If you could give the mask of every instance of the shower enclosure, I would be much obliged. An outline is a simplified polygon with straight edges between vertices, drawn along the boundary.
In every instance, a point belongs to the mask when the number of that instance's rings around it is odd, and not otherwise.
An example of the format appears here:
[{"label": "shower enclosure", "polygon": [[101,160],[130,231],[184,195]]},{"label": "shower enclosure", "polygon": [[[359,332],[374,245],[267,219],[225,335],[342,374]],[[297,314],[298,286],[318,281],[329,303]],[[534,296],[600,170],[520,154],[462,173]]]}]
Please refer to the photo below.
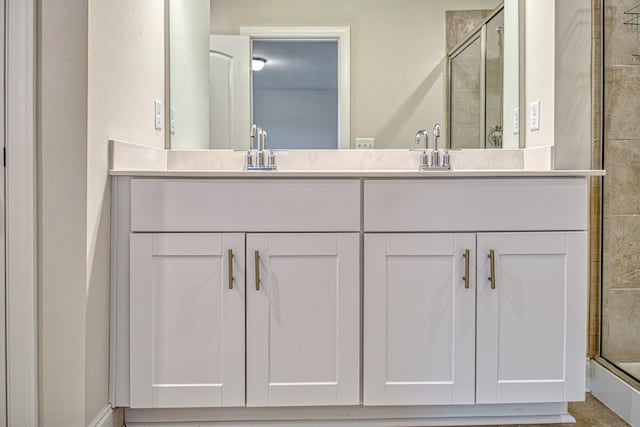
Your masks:
[{"label": "shower enclosure", "polygon": [[605,17],[603,34],[607,34],[603,44],[603,82],[602,149],[603,163],[607,173],[602,186],[601,230],[602,234],[601,274],[600,351],[601,360],[636,387],[640,386],[640,127],[638,121],[640,86],[640,8],[637,0],[604,0],[602,8]]},{"label": "shower enclosure", "polygon": [[[448,54],[448,80],[447,103],[448,109],[447,122],[449,131],[449,146],[455,149],[476,148],[518,148],[520,145],[518,132],[511,118],[513,114],[518,114],[519,85],[518,24],[518,0],[512,0],[506,2],[488,15],[481,24]],[[509,111],[505,112],[505,105],[509,106]]]}]

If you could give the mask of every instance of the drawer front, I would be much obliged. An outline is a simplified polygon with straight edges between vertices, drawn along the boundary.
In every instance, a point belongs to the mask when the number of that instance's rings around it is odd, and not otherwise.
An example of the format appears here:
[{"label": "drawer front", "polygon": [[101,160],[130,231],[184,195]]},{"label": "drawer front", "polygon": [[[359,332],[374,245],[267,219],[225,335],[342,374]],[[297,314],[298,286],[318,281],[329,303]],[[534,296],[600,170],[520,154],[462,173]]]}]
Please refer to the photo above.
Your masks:
[{"label": "drawer front", "polygon": [[287,232],[302,231],[327,231],[336,232],[360,230],[360,180],[312,180],[260,179],[252,180],[142,179],[133,179],[131,183],[131,231],[136,232],[271,231]]},{"label": "drawer front", "polygon": [[412,180],[366,180],[364,186],[364,231],[369,232],[420,231],[481,231],[586,230],[588,222],[588,182],[586,178],[517,178],[513,179],[446,179]]}]

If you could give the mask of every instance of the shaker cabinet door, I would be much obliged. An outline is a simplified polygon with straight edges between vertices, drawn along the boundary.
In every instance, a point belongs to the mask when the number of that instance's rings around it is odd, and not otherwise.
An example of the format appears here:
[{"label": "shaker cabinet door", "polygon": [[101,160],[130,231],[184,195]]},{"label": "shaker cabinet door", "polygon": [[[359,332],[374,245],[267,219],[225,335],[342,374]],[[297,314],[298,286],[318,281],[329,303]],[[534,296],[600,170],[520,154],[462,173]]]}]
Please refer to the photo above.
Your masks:
[{"label": "shaker cabinet door", "polygon": [[377,405],[474,404],[475,359],[475,256],[476,234],[366,234],[364,249],[364,405]]},{"label": "shaker cabinet door", "polygon": [[201,407],[244,406],[245,382],[245,286],[244,234],[131,234],[130,297],[132,310],[130,319],[131,395],[130,406],[134,408]]},{"label": "shaker cabinet door", "polygon": [[476,402],[484,404],[495,403],[556,402],[583,400],[585,379],[587,291],[587,237],[585,232],[537,232],[533,233],[502,233],[478,235],[477,344],[477,377]]},{"label": "shaker cabinet door", "polygon": [[359,404],[360,360],[360,309],[359,290],[360,286],[359,235],[354,233],[344,234],[247,234],[247,406],[355,405]]}]

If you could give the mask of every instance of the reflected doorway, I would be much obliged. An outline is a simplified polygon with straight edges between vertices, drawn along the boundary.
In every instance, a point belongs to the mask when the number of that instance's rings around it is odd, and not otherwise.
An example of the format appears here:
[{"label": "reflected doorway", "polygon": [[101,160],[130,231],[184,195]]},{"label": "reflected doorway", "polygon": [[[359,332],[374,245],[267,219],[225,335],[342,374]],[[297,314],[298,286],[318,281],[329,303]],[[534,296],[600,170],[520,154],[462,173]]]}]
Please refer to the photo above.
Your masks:
[{"label": "reflected doorway", "polygon": [[339,72],[337,40],[274,40],[252,40],[252,115],[254,123],[258,123],[269,132],[269,149],[339,149],[339,103],[338,90]]}]

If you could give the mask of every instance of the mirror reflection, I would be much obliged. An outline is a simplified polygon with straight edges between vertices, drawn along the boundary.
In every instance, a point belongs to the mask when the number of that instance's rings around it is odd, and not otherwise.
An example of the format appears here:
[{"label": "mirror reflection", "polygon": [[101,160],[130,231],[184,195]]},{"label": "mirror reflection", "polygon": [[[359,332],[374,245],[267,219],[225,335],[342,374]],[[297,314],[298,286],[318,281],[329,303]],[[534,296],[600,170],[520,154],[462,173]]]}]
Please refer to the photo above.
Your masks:
[{"label": "mirror reflection", "polygon": [[[494,148],[519,146],[519,136],[509,124],[518,105],[518,0],[507,0],[502,13],[502,2],[492,0],[169,0],[170,147],[177,149],[245,149],[249,148],[251,125],[260,124],[267,132],[269,149],[329,149],[342,148],[415,149],[415,132],[441,122],[443,129],[442,141],[452,148]],[[502,27],[502,34],[492,27]]]}]

